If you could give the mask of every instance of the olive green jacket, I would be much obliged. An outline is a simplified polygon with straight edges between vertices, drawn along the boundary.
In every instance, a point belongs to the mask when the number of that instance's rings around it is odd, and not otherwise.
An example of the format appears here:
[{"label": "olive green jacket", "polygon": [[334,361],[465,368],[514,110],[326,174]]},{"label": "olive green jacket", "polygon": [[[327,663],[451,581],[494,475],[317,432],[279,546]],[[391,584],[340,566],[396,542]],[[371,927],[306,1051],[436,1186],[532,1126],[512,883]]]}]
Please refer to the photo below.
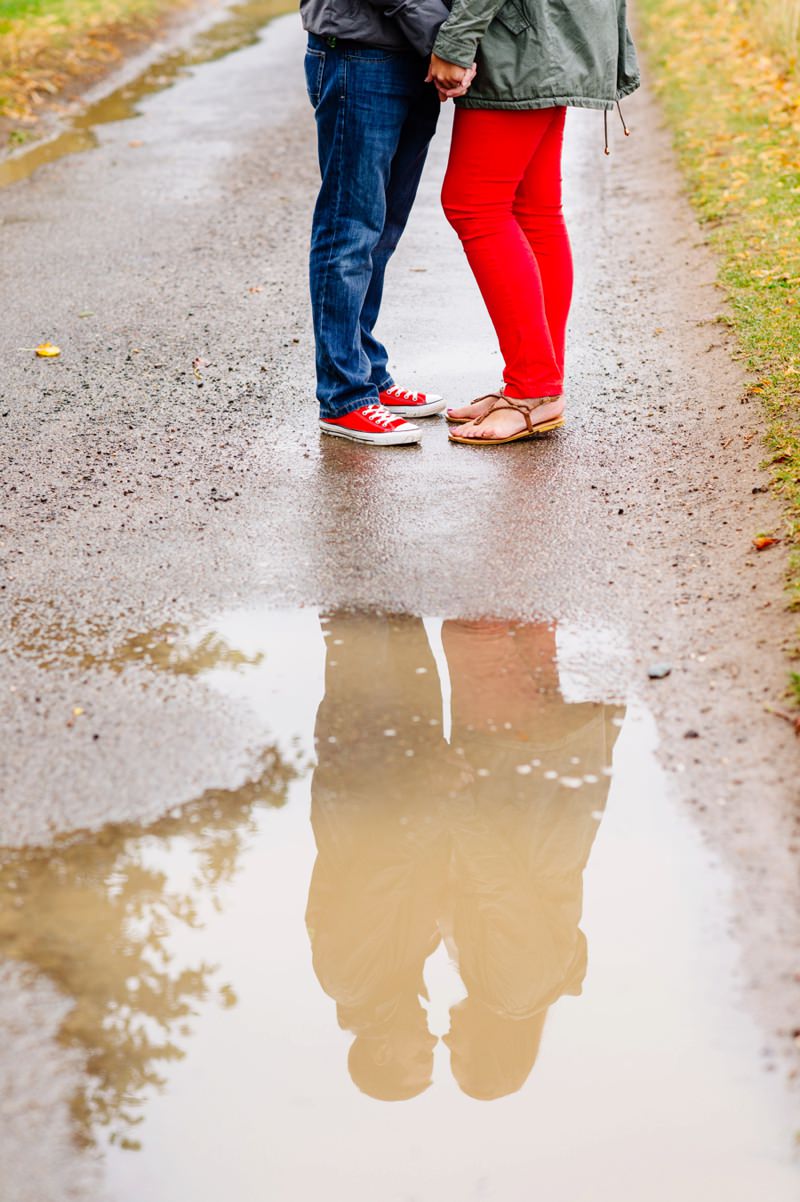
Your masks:
[{"label": "olive green jacket", "polygon": [[627,0],[454,0],[451,14],[443,24],[434,44],[434,53],[442,59],[466,67],[477,61],[477,75],[467,95],[456,102],[461,106],[474,108],[531,109],[568,105],[605,110],[640,86],[636,52],[626,23]]}]

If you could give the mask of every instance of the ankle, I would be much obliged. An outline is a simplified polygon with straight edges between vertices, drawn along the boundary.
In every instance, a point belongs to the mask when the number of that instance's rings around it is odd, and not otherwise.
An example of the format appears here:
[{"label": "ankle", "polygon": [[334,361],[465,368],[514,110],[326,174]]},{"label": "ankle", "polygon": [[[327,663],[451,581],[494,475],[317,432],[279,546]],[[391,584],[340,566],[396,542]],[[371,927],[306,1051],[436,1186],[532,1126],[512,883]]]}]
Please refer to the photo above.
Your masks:
[{"label": "ankle", "polygon": [[545,403],[557,402],[563,400],[563,392],[552,393],[532,392],[524,392],[521,390],[506,387],[503,394],[508,400]]}]

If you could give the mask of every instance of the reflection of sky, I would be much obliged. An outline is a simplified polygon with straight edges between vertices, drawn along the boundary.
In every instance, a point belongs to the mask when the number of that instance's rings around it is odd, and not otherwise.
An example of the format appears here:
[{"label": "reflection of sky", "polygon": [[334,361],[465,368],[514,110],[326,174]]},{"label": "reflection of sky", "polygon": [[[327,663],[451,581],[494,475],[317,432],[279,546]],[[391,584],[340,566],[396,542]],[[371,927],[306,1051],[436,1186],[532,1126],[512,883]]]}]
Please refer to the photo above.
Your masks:
[{"label": "reflection of sky", "polygon": [[230,697],[246,700],[262,720],[270,736],[284,751],[299,744],[306,757],[313,757],[313,734],[317,708],[324,692],[325,646],[317,610],[310,608],[300,610],[240,612],[226,615],[214,623],[214,629],[228,642],[250,656],[262,651],[264,657],[261,663],[235,672],[222,668],[204,675],[204,680]]},{"label": "reflection of sky", "polygon": [[[247,701],[284,750],[289,748],[297,738],[306,755],[313,756],[313,731],[317,708],[324,692],[325,648],[317,609],[309,608],[300,610],[231,612],[214,622],[213,631],[246,656],[264,655],[260,663],[233,670],[223,667],[202,675],[205,681],[231,697]],[[609,627],[582,628],[571,622],[557,625],[556,631],[560,688],[565,702],[618,700],[625,693],[621,667],[627,662],[621,634]],[[441,641],[442,618],[424,618],[423,623],[440,678],[445,738],[450,734],[450,686],[448,668]],[[207,632],[203,627],[194,634],[197,640]]]}]

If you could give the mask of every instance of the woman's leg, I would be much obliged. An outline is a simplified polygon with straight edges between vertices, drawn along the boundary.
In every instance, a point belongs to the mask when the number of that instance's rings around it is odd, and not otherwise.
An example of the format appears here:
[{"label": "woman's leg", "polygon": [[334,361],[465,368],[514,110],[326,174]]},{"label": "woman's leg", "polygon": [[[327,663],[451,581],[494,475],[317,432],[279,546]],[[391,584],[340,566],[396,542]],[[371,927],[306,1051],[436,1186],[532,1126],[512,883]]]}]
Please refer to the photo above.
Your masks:
[{"label": "woman's leg", "polygon": [[[540,147],[556,121],[563,121],[560,110],[503,111],[458,109],[456,115],[449,163],[441,197],[446,214],[461,240],[496,331],[505,363],[505,390],[509,398],[559,397],[563,384],[563,370],[549,328],[544,283],[536,254],[514,211],[520,191],[524,199],[534,190],[523,186],[530,171],[534,170]],[[561,167],[551,149],[543,162],[550,172]],[[527,220],[531,211],[523,199],[522,206]]]},{"label": "woman's leg", "polygon": [[572,297],[573,273],[571,250],[562,207],[562,180],[561,165],[566,109],[546,110],[552,115],[550,125],[544,134],[524,176],[515,198],[513,210],[516,219],[524,231],[536,259],[541,279],[547,320],[557,363],[563,379],[566,327]]}]

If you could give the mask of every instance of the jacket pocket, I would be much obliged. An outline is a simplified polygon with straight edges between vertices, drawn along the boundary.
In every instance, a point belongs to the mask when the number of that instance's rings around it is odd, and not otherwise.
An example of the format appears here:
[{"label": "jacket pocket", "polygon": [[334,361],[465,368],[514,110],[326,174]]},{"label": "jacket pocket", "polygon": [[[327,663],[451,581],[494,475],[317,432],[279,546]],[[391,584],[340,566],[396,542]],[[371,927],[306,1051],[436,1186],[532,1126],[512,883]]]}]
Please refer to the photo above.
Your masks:
[{"label": "jacket pocket", "polygon": [[505,26],[512,34],[516,35],[530,27],[532,22],[519,0],[506,0],[505,4],[500,8],[495,19]]},{"label": "jacket pocket", "polygon": [[306,53],[304,62],[307,92],[312,105],[315,109],[320,102],[326,58],[324,51],[308,48]]}]

